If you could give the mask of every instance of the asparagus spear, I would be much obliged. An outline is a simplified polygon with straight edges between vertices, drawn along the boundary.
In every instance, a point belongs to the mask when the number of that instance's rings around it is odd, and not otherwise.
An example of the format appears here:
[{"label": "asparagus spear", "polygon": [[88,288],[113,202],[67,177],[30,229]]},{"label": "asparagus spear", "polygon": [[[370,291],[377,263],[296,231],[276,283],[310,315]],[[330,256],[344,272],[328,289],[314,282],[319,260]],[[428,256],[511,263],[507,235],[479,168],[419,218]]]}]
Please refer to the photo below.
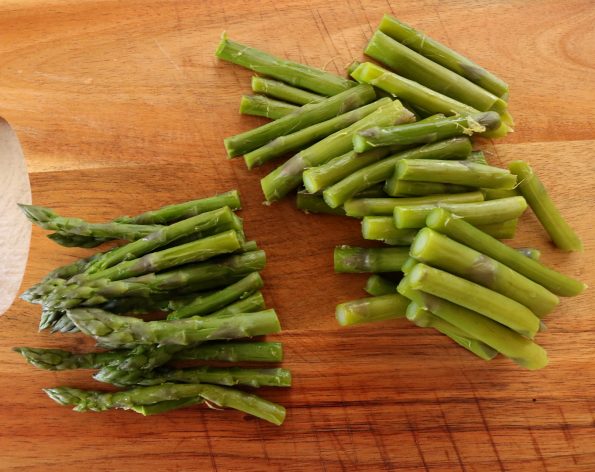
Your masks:
[{"label": "asparagus spear", "polygon": [[392,146],[404,146],[430,143],[458,136],[474,134],[496,129],[500,126],[500,116],[494,112],[486,112],[473,115],[446,117],[439,121],[428,123],[414,123],[385,127],[375,127],[359,131],[353,136],[353,147],[355,151],[360,153],[377,147]]},{"label": "asparagus spear", "polygon": [[246,297],[209,314],[208,317],[225,316],[223,315],[242,313],[248,313],[261,311],[265,309],[265,303],[264,298],[261,292],[258,291]]},{"label": "asparagus spear", "polygon": [[557,247],[566,251],[583,251],[583,244],[579,237],[563,218],[553,202],[543,184],[530,166],[525,161],[516,161],[509,164],[509,169],[514,175],[518,176],[520,193],[525,197],[529,205],[552,240]]},{"label": "asparagus spear", "polygon": [[456,217],[444,209],[439,209],[432,212],[427,219],[427,226],[457,241],[498,261],[541,285],[555,294],[561,296],[574,296],[583,292],[587,286],[581,282],[566,276],[547,267],[536,261],[526,257],[515,250],[484,233],[468,223]]},{"label": "asparagus spear", "polygon": [[[396,197],[425,196],[435,194],[453,194],[474,191],[473,187],[435,182],[422,182],[402,180],[397,178],[395,172],[385,184],[384,189],[388,195]],[[484,199],[489,200],[485,196],[484,192]]]},{"label": "asparagus spear", "polygon": [[520,195],[515,189],[491,188],[484,188],[480,190],[484,193],[485,200],[493,200],[512,197]]},{"label": "asparagus spear", "polygon": [[464,219],[468,222],[474,225],[483,225],[501,222],[513,219],[520,217],[528,205],[522,196],[509,198],[484,202],[468,203],[440,203],[422,205],[398,206],[394,208],[394,218],[396,227],[401,229],[408,228],[422,228],[425,224],[426,218],[433,209],[438,208],[443,208]]},{"label": "asparagus spear", "polygon": [[187,407],[202,403],[205,401],[200,397],[192,397],[178,400],[164,401],[149,405],[136,405],[131,407],[131,410],[144,416],[148,416],[165,413],[170,411]]},{"label": "asparagus spear", "polygon": [[417,235],[410,247],[410,255],[414,258],[431,266],[451,273],[467,279],[501,294],[520,303],[528,308],[540,318],[554,310],[559,302],[558,297],[543,287],[495,260],[461,244],[429,228],[423,228]]},{"label": "asparagus spear", "polygon": [[354,198],[384,198],[388,196],[384,191],[382,183],[378,183],[363,190],[355,194]]},{"label": "asparagus spear", "polygon": [[322,101],[325,97],[321,95],[309,92],[305,90],[285,84],[276,80],[268,79],[256,76],[253,76],[251,80],[251,85],[253,92],[262,94],[287,102],[298,105],[304,105],[310,103],[314,103]]},{"label": "asparagus spear", "polygon": [[362,119],[375,111],[378,107],[378,103],[370,103],[327,120],[312,125],[294,132],[278,137],[258,148],[244,155],[244,159],[246,164],[249,169],[262,165],[267,162],[285,154],[302,149],[324,138],[345,128]]},{"label": "asparagus spear", "polygon": [[358,170],[352,174],[324,190],[323,195],[325,200],[330,207],[336,208],[360,192],[376,184],[387,180],[394,171],[396,163],[402,159],[413,159],[418,158],[433,159],[465,158],[471,151],[471,143],[467,137],[458,137],[404,151]]},{"label": "asparagus spear", "polygon": [[394,294],[396,290],[397,285],[398,284],[378,274],[372,274],[367,280],[364,289],[369,295],[373,296],[377,296]]},{"label": "asparagus spear", "polygon": [[191,398],[198,397],[209,403],[222,407],[232,408],[255,416],[277,425],[281,425],[285,417],[285,409],[281,406],[270,402],[255,395],[230,388],[206,384],[180,384],[167,383],[156,386],[140,387],[118,392],[105,392],[84,390],[66,387],[58,387],[43,390],[49,397],[60,404],[74,406],[74,411],[103,411],[114,408],[125,409],[134,409],[147,405],[151,405],[166,401],[174,401]]},{"label": "asparagus spear", "polygon": [[482,202],[484,198],[482,192],[476,191],[474,192],[455,194],[443,194],[406,198],[363,198],[347,200],[344,204],[344,208],[347,216],[356,217],[375,216],[392,215],[395,208],[400,206],[436,204],[440,202],[447,203],[467,203]]},{"label": "asparagus spear", "polygon": [[522,335],[532,339],[540,328],[540,320],[527,307],[509,298],[482,286],[441,270],[419,263],[410,272],[408,276],[413,289],[426,292],[477,312],[512,329]]},{"label": "asparagus spear", "polygon": [[176,353],[173,358],[177,360],[212,360],[232,362],[252,361],[253,362],[279,362],[283,360],[283,351],[281,343],[275,342],[239,342],[228,341],[224,342],[214,342],[206,343],[193,347],[186,348]]},{"label": "asparagus spear", "polygon": [[417,233],[416,229],[398,229],[394,226],[393,217],[375,216],[365,216],[362,220],[362,237],[367,240],[377,240],[389,245],[398,246],[409,246]]},{"label": "asparagus spear", "polygon": [[296,204],[297,208],[307,213],[321,213],[335,215],[345,215],[344,207],[332,208],[327,205],[323,198],[321,196],[303,191],[299,191],[297,194]]},{"label": "asparagus spear", "polygon": [[486,159],[484,152],[480,150],[476,151],[472,151],[468,157],[467,156],[467,161],[476,163],[480,164],[489,165]]},{"label": "asparagus spear", "polygon": [[384,15],[378,29],[397,41],[437,63],[451,70],[497,96],[501,97],[508,94],[508,85],[499,78],[463,56],[423,33],[403,23],[389,15]]},{"label": "asparagus spear", "polygon": [[372,272],[376,273],[400,271],[403,263],[408,257],[409,247],[381,248],[367,248],[353,247],[344,245],[335,248],[334,253],[334,268],[336,272],[351,273]]},{"label": "asparagus spear", "polygon": [[513,189],[516,185],[517,177],[506,170],[491,166],[464,161],[414,159],[410,160],[404,159],[397,164],[396,175],[398,179],[413,181],[438,182],[476,187],[506,189]]},{"label": "asparagus spear", "polygon": [[533,260],[537,261],[540,259],[541,255],[541,251],[536,248],[524,247],[522,248],[516,248],[516,251]]},{"label": "asparagus spear", "polygon": [[254,150],[281,136],[294,132],[342,114],[371,102],[376,98],[373,88],[368,85],[358,85],[342,92],[321,102],[305,105],[299,108],[293,113],[279,119],[256,128],[225,139],[224,144],[229,157],[234,157]]},{"label": "asparagus spear", "polygon": [[346,128],[335,133],[325,138],[295,155],[261,180],[261,186],[267,202],[280,199],[302,182],[302,173],[306,168],[321,165],[333,158],[350,150],[352,146],[352,135],[357,131],[378,124],[382,125],[409,121],[414,117],[397,101],[392,102],[387,97],[374,103],[377,108],[374,112]]},{"label": "asparagus spear", "polygon": [[259,74],[283,81],[296,87],[306,89],[321,95],[330,96],[338,94],[357,85],[351,81],[316,68],[286,60],[280,59],[257,49],[229,40],[226,34],[223,34],[216,53],[217,57],[252,70]]},{"label": "asparagus spear", "polygon": [[399,294],[394,292],[391,294],[364,298],[350,301],[340,304],[336,308],[336,317],[340,326],[348,326],[356,324],[385,320],[404,317],[409,300]]},{"label": "asparagus spear", "polygon": [[295,112],[299,107],[291,104],[260,95],[242,95],[240,102],[239,113],[245,115],[260,116],[275,120],[276,120]]}]

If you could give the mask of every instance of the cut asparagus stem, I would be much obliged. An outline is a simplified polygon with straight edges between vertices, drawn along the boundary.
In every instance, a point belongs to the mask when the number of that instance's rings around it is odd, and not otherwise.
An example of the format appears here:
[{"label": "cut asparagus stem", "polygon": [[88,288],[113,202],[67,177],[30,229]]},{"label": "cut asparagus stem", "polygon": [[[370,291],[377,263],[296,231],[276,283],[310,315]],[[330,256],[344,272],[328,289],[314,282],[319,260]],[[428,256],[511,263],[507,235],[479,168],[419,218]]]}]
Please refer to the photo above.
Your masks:
[{"label": "cut asparagus stem", "polygon": [[173,358],[179,360],[213,360],[231,362],[242,362],[246,361],[255,362],[281,362],[283,359],[283,351],[282,344],[277,342],[238,342],[228,341],[226,342],[219,342],[205,343],[197,346],[184,349],[176,353]]},{"label": "cut asparagus stem", "polygon": [[581,282],[546,267],[538,262],[524,256],[515,250],[487,235],[467,222],[455,217],[449,212],[443,209],[436,209],[427,217],[427,226],[500,262],[546,288],[557,295],[562,296],[574,296],[583,292],[587,286]]},{"label": "cut asparagus stem", "polygon": [[222,316],[232,314],[257,312],[266,309],[264,298],[261,292],[258,291],[243,299],[239,300],[208,315],[210,317]]},{"label": "cut asparagus stem", "polygon": [[491,166],[464,161],[413,159],[412,160],[404,159],[397,164],[396,175],[398,179],[413,181],[438,182],[476,187],[506,189],[513,189],[516,185],[517,177],[506,170]]},{"label": "cut asparagus stem", "polygon": [[418,232],[414,229],[397,229],[394,225],[393,217],[377,216],[365,216],[362,220],[362,237],[367,240],[377,240],[389,245],[398,246],[409,246]]},{"label": "cut asparagus stem", "polygon": [[378,107],[378,103],[371,103],[327,120],[320,122],[286,135],[278,137],[264,145],[244,155],[244,159],[249,170],[256,166],[260,166],[269,161],[294,151],[302,149],[324,138],[345,128],[362,119],[376,110]]},{"label": "cut asparagus stem", "polygon": [[483,202],[483,192],[478,191],[470,193],[433,195],[419,197],[401,198],[363,198],[347,200],[344,204],[344,208],[347,216],[355,217],[376,216],[392,215],[396,206],[418,205],[435,204],[440,202],[449,203],[464,203]]},{"label": "cut asparagus stem", "polygon": [[283,81],[296,87],[306,89],[325,96],[330,96],[338,94],[357,85],[352,81],[316,68],[286,60],[280,59],[260,50],[235,42],[227,38],[227,34],[223,34],[216,53],[217,57],[249,69],[259,74]]},{"label": "cut asparagus stem", "polygon": [[403,23],[388,14],[384,16],[379,26],[379,30],[404,45],[421,54],[427,58],[445,67],[476,84],[495,95],[501,97],[508,94],[508,85],[499,78],[465,57],[423,33]]},{"label": "cut asparagus stem", "polygon": [[417,260],[410,256],[403,264],[401,269],[404,275],[407,276],[415,266],[419,263]]},{"label": "cut asparagus stem", "polygon": [[265,117],[274,120],[279,119],[294,112],[300,107],[267,97],[259,95],[243,95],[241,98],[239,110],[240,114]]},{"label": "cut asparagus stem", "polygon": [[423,228],[416,236],[410,248],[410,255],[419,261],[481,285],[514,300],[527,307],[540,318],[553,311],[559,302],[558,297],[543,287],[501,263],[445,236],[429,228]]},{"label": "cut asparagus stem", "polygon": [[484,360],[490,360],[497,356],[498,352],[482,342],[470,337],[463,331],[444,320],[434,315],[414,302],[411,302],[408,306],[406,312],[407,318],[419,327],[431,327],[450,338],[458,344]]},{"label": "cut asparagus stem", "polygon": [[385,320],[404,317],[409,300],[397,293],[392,294],[363,298],[358,300],[354,300],[340,304],[336,308],[336,318],[340,326],[348,326],[356,324]]},{"label": "cut asparagus stem", "polygon": [[515,189],[490,188],[489,188],[481,189],[484,194],[485,200],[493,200],[512,197],[520,195]]},{"label": "cut asparagus stem", "polygon": [[474,134],[496,129],[500,126],[500,116],[494,112],[485,112],[473,115],[446,117],[439,121],[428,123],[415,123],[386,127],[375,127],[356,132],[353,138],[353,147],[356,152],[364,152],[378,147],[391,146],[406,146],[430,143],[458,136]]},{"label": "cut asparagus stem", "polygon": [[372,274],[367,280],[364,289],[368,294],[372,296],[391,295],[396,292],[397,283],[390,280],[382,276],[377,274]]},{"label": "cut asparagus stem", "polygon": [[144,416],[148,416],[165,413],[171,411],[191,406],[205,402],[201,397],[191,397],[178,400],[164,401],[149,405],[136,405],[131,407],[131,410]]},{"label": "cut asparagus stem", "polygon": [[485,157],[485,155],[483,151],[479,150],[480,151],[472,151],[469,156],[468,155],[467,161],[476,163],[480,164],[489,165]]},{"label": "cut asparagus stem", "polygon": [[477,312],[512,329],[522,335],[532,339],[538,331],[540,326],[540,320],[528,308],[517,302],[494,291],[477,284],[435,268],[419,263],[410,272],[408,276],[413,289],[426,292]]},{"label": "cut asparagus stem", "polygon": [[497,239],[512,239],[515,235],[518,222],[518,219],[511,219],[503,222],[494,223],[490,224],[480,225],[475,226],[476,228]]},{"label": "cut asparagus stem", "polygon": [[334,266],[335,272],[348,273],[354,273],[371,272],[375,273],[392,272],[399,272],[403,263],[408,257],[409,247],[383,248],[367,248],[344,246],[335,247],[334,254]]},{"label": "cut asparagus stem", "polygon": [[509,164],[509,170],[519,178],[519,184],[518,188],[520,192],[526,199],[529,205],[556,246],[561,249],[567,251],[583,251],[583,244],[579,237],[564,219],[550,197],[543,184],[530,166],[525,161],[516,161]]},{"label": "cut asparagus stem", "polygon": [[525,247],[527,248],[516,248],[516,251],[525,256],[536,261],[540,259],[541,255],[541,251],[539,249],[535,248]]},{"label": "cut asparagus stem", "polygon": [[388,196],[383,189],[383,184],[379,183],[365,189],[355,195],[355,198],[384,198]]},{"label": "cut asparagus stem", "polygon": [[274,310],[267,310],[248,314],[235,314],[223,316],[166,321],[154,321],[146,322],[136,318],[119,316],[98,309],[88,308],[77,308],[67,312],[68,316],[77,327],[84,333],[95,338],[101,346],[108,348],[128,348],[138,345],[155,344],[164,345],[177,345],[186,346],[204,341],[243,338],[275,333],[280,331],[279,321]]},{"label": "cut asparagus stem", "polygon": [[301,191],[297,193],[297,198],[296,202],[297,208],[307,213],[319,213],[335,215],[345,215],[344,207],[332,208],[327,205],[323,198],[320,195],[309,193],[305,191]]},{"label": "cut asparagus stem", "polygon": [[299,186],[302,181],[302,173],[306,168],[321,165],[333,158],[346,152],[352,148],[352,136],[356,131],[376,125],[383,125],[406,122],[414,118],[412,114],[408,111],[397,101],[392,102],[387,98],[379,100],[374,103],[378,108],[372,113],[348,127],[333,134],[295,155],[261,180],[261,186],[267,202],[274,201],[279,199],[295,188]]},{"label": "cut asparagus stem", "polygon": [[285,417],[285,409],[281,406],[270,402],[255,395],[230,388],[206,384],[180,384],[166,383],[157,386],[139,387],[118,392],[105,392],[85,390],[66,387],[57,387],[44,390],[47,395],[59,404],[73,406],[75,411],[104,411],[111,408],[128,409],[135,409],[146,405],[148,406],[166,401],[174,401],[198,397],[209,403],[222,407],[232,408],[255,416],[277,425],[281,425]]},{"label": "cut asparagus stem", "polygon": [[251,80],[251,85],[253,92],[262,94],[287,102],[298,105],[304,105],[310,103],[315,103],[324,100],[324,96],[306,91],[302,89],[288,85],[280,81],[254,76]]},{"label": "cut asparagus stem", "polygon": [[483,225],[502,222],[520,217],[526,209],[527,204],[523,197],[514,197],[504,199],[473,203],[441,203],[410,206],[397,206],[394,210],[395,227],[403,229],[408,228],[421,228],[425,226],[426,218],[433,209],[438,208],[443,208],[449,210],[455,215],[474,225]]},{"label": "cut asparagus stem", "polygon": [[325,200],[329,206],[336,208],[360,192],[374,185],[387,180],[394,172],[396,163],[402,159],[414,159],[418,158],[429,159],[450,159],[465,158],[471,151],[471,144],[468,137],[459,137],[407,150],[381,160],[357,171],[324,190],[323,195]]},{"label": "cut asparagus stem", "polygon": [[237,135],[226,138],[224,144],[229,157],[234,157],[254,150],[281,136],[294,132],[342,114],[371,102],[375,99],[375,93],[372,87],[368,85],[359,85],[335,96],[328,98],[321,102],[309,104],[298,108],[295,112],[277,120]]},{"label": "cut asparagus stem", "polygon": [[435,182],[423,182],[409,181],[398,179],[395,172],[386,183],[384,189],[388,195],[396,197],[423,196],[437,194],[453,194],[474,191],[473,187],[464,186],[452,184],[447,184]]}]

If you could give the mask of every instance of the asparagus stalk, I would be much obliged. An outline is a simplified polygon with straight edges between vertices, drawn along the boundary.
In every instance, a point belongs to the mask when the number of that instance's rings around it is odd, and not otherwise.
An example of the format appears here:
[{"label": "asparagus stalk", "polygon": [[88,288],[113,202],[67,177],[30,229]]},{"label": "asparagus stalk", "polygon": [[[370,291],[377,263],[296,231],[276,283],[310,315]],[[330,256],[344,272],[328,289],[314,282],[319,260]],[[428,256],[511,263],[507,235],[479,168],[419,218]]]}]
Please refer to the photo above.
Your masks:
[{"label": "asparagus stalk", "polygon": [[449,212],[443,209],[439,209],[432,212],[427,219],[427,226],[457,241],[498,261],[541,285],[555,294],[561,296],[575,296],[581,293],[587,288],[586,284],[562,274],[543,265],[536,261],[526,257],[515,250],[484,233],[468,223],[454,216]]},{"label": "asparagus stalk", "polygon": [[518,176],[520,193],[525,197],[529,205],[552,240],[557,247],[566,251],[583,251],[583,244],[579,237],[564,219],[550,197],[543,184],[530,166],[525,161],[516,161],[509,164],[509,169],[514,175]]},{"label": "asparagus stalk", "polygon": [[[417,260],[410,256],[407,259],[402,265],[401,271],[402,271],[405,276],[407,276],[415,266],[419,263]],[[404,293],[402,295],[406,296],[412,300],[415,300],[407,295],[409,294]]]},{"label": "asparagus stalk", "polygon": [[409,246],[418,232],[414,229],[398,229],[394,226],[393,217],[375,216],[365,216],[362,220],[362,237],[367,240],[375,240],[384,242],[386,244],[396,246]]},{"label": "asparagus stalk", "polygon": [[448,183],[476,187],[504,189],[513,189],[516,185],[517,177],[506,170],[491,166],[464,161],[458,161],[415,159],[409,160],[401,160],[397,165],[396,172],[397,178],[403,180]]},{"label": "asparagus stalk", "polygon": [[348,326],[356,324],[385,320],[404,317],[409,300],[399,294],[394,292],[390,294],[365,298],[350,301],[340,304],[336,308],[336,317],[340,326]]},{"label": "asparagus stalk", "polygon": [[392,102],[387,98],[373,103],[378,108],[367,116],[346,128],[331,135],[295,155],[261,180],[261,186],[267,202],[280,199],[302,182],[302,173],[306,168],[321,165],[333,158],[350,150],[352,146],[352,135],[357,131],[371,126],[397,123],[410,121],[414,117],[397,101]]},{"label": "asparagus stalk", "polygon": [[347,216],[356,217],[375,216],[392,215],[396,207],[411,205],[419,205],[436,204],[441,202],[446,203],[467,203],[482,202],[484,198],[482,192],[477,191],[473,192],[456,194],[443,194],[406,198],[363,198],[347,200],[344,204],[344,208]]},{"label": "asparagus stalk", "polygon": [[441,202],[433,204],[402,206],[395,207],[394,214],[395,226],[402,229],[409,228],[421,228],[425,226],[426,218],[433,209],[438,208],[443,208],[448,210],[457,216],[463,218],[468,222],[474,225],[483,225],[502,222],[520,217],[528,205],[522,196],[509,198],[484,202],[468,203],[446,203]]},{"label": "asparagus stalk", "polygon": [[235,42],[227,38],[227,34],[223,34],[216,53],[217,57],[249,69],[259,74],[283,81],[296,87],[306,89],[321,95],[328,96],[336,95],[348,89],[357,86],[354,82],[316,68],[286,60],[280,59],[260,50]]},{"label": "asparagus stalk", "polygon": [[66,387],[58,387],[43,390],[49,397],[61,405],[74,406],[74,411],[103,411],[114,408],[125,409],[134,409],[147,405],[152,405],[167,401],[175,401],[198,397],[209,403],[222,407],[232,408],[255,416],[277,425],[281,425],[285,417],[285,409],[281,406],[270,402],[255,395],[230,388],[206,384],[180,384],[166,383],[156,386],[140,387],[118,392],[105,392],[84,390]]},{"label": "asparagus stalk", "polygon": [[476,163],[480,164],[489,165],[486,159],[484,152],[480,150],[476,151],[472,151],[468,157],[467,156],[467,161]]},{"label": "asparagus stalk", "polygon": [[327,120],[312,125],[294,132],[278,137],[258,148],[244,155],[244,159],[246,164],[249,169],[262,165],[267,162],[285,154],[302,149],[318,141],[351,125],[367,116],[378,108],[378,103],[370,103]]},{"label": "asparagus stalk", "polygon": [[459,137],[407,150],[386,158],[360,169],[338,182],[324,190],[323,195],[325,200],[330,207],[336,208],[360,192],[372,186],[388,179],[394,171],[395,165],[399,160],[420,158],[429,159],[450,159],[465,158],[471,151],[471,143],[467,137]]},{"label": "asparagus stalk", "polygon": [[178,400],[164,401],[149,405],[136,405],[131,407],[131,410],[144,416],[148,416],[165,413],[174,410],[196,405],[205,402],[201,397],[191,397]]},{"label": "asparagus stalk", "polygon": [[485,200],[493,200],[512,197],[520,195],[515,189],[491,188],[485,188],[481,189],[484,194]]},{"label": "asparagus stalk", "polygon": [[540,328],[540,320],[527,307],[509,298],[475,283],[432,267],[419,263],[410,272],[408,276],[413,289],[422,291],[450,301],[456,304],[477,312],[512,329],[522,335],[532,339]]},{"label": "asparagus stalk", "polygon": [[282,82],[257,76],[253,76],[251,80],[251,85],[253,92],[262,94],[287,102],[298,105],[304,105],[310,103],[315,103],[324,100],[324,96],[306,91],[302,89],[288,85]]},{"label": "asparagus stalk", "polygon": [[[453,194],[474,191],[473,187],[435,182],[422,182],[402,180],[397,177],[395,172],[386,182],[384,188],[385,192],[390,196],[399,197],[422,196],[437,194]],[[484,198],[487,199],[484,192]]]},{"label": "asparagus stalk", "polygon": [[297,194],[296,204],[297,208],[307,213],[321,213],[335,215],[345,215],[344,207],[332,208],[327,205],[323,198],[319,195],[314,194],[303,191],[299,191]]},{"label": "asparagus stalk", "polygon": [[537,317],[542,317],[554,310],[559,302],[558,297],[543,287],[501,263],[445,236],[429,228],[423,228],[417,235],[411,245],[410,254],[415,259],[431,266],[461,277],[490,289],[516,301],[530,309]]},{"label": "asparagus stalk", "polygon": [[397,283],[394,282],[378,274],[372,274],[367,280],[364,289],[368,294],[374,297],[384,295],[390,295],[396,292]]},{"label": "asparagus stalk", "polygon": [[231,362],[241,362],[245,361],[258,362],[279,362],[283,360],[283,353],[282,344],[277,342],[239,342],[227,341],[225,342],[215,342],[205,343],[194,347],[190,347],[177,352],[172,359],[179,360],[211,360]]},{"label": "asparagus stalk", "polygon": [[342,114],[371,102],[375,99],[375,93],[372,87],[367,85],[357,85],[357,86],[326,99],[322,102],[309,104],[298,108],[295,112],[259,127],[225,139],[224,144],[229,157],[233,157],[247,153],[256,149],[279,137],[302,129]]},{"label": "asparagus stalk", "polygon": [[347,273],[354,273],[371,272],[375,273],[392,272],[399,272],[403,263],[408,257],[409,247],[381,248],[369,248],[353,247],[344,245],[335,248],[334,253],[334,268],[336,272]]},{"label": "asparagus stalk", "polygon": [[524,247],[522,248],[516,248],[516,251],[525,256],[536,261],[540,259],[541,255],[541,251],[536,248]]},{"label": "asparagus stalk", "polygon": [[261,311],[266,308],[264,298],[261,292],[258,291],[246,297],[209,314],[208,317],[225,316],[223,315],[242,313],[249,313]]},{"label": "asparagus stalk", "polygon": [[291,104],[260,95],[242,95],[240,102],[239,113],[245,115],[260,116],[274,120],[277,120],[295,112],[299,107]]},{"label": "asparagus stalk", "polygon": [[389,15],[384,15],[378,29],[397,41],[437,63],[447,68],[481,87],[496,96],[501,97],[508,94],[508,85],[499,78],[465,57],[423,33],[403,23]]},{"label": "asparagus stalk", "polygon": [[380,183],[369,187],[357,193],[353,198],[384,198],[388,196],[383,189],[383,185]]}]

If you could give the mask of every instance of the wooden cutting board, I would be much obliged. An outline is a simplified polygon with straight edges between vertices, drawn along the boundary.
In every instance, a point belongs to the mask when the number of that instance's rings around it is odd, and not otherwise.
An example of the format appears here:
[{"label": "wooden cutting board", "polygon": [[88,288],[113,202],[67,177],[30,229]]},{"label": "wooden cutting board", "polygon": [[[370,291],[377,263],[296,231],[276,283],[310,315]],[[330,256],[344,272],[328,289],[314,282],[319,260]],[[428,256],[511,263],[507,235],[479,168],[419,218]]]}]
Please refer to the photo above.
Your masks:
[{"label": "wooden cutting board", "polygon": [[[227,161],[221,139],[259,124],[262,120],[238,115],[239,96],[249,91],[250,72],[215,60],[214,53],[220,33],[288,58],[339,72],[361,53],[383,13],[390,12],[452,46],[503,77],[511,86],[510,104],[518,130],[504,140],[482,143],[494,164],[503,165],[511,159],[527,158],[540,174],[563,213],[586,241],[584,254],[564,254],[553,249],[533,215],[524,216],[514,245],[540,247],[545,262],[592,285],[595,272],[594,192],[595,6],[592,1],[361,1],[285,0],[249,2],[143,1],[5,0],[0,6],[0,112],[20,137],[30,174],[33,201],[66,214],[99,221],[238,187],[242,195],[247,233],[268,252],[265,297],[282,319],[287,366],[294,372],[294,387],[285,391],[263,390],[263,395],[288,407],[287,422],[280,428],[230,412],[193,408],[147,419],[131,412],[113,411],[100,414],[77,414],[50,401],[40,388],[58,385],[96,387],[86,371],[53,373],[36,370],[9,349],[21,345],[91,349],[92,343],[80,335],[52,335],[37,332],[39,309],[18,300],[0,320],[0,469],[29,471],[244,470],[302,471],[306,470],[557,471],[595,471],[595,324],[593,291],[565,301],[547,320],[549,330],[537,339],[549,350],[550,367],[536,373],[522,371],[507,360],[480,361],[435,332],[414,327],[404,320],[339,330],[333,316],[336,303],[361,297],[365,275],[339,275],[332,272],[332,248],[338,244],[360,244],[358,221],[301,214],[290,200],[264,207],[258,181],[269,169],[247,172],[241,160]],[[88,252],[54,246],[40,229],[35,229],[22,287],[32,285],[51,269]]]}]

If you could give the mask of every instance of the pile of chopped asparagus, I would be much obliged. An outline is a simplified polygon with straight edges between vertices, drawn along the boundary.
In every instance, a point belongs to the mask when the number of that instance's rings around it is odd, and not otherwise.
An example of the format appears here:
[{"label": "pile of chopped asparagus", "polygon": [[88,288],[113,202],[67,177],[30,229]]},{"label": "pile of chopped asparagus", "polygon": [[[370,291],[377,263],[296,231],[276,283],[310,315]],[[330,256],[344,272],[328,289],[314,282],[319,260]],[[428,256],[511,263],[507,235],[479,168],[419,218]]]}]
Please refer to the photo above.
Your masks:
[{"label": "pile of chopped asparagus", "polygon": [[[282,345],[277,342],[237,340],[281,332],[276,312],[266,308],[262,293],[263,281],[259,273],[265,266],[265,254],[254,241],[246,241],[242,220],[233,212],[241,207],[237,190],[215,196],[165,207],[132,217],[121,217],[106,223],[92,223],[76,218],[63,217],[48,208],[26,205],[20,207],[31,222],[54,232],[48,237],[64,246],[94,247],[110,240],[123,240],[128,242],[56,269],[22,295],[23,299],[42,306],[40,330],[48,329],[54,332],[81,332],[94,338],[104,351],[77,353],[62,350],[24,347],[14,348],[33,365],[46,370],[97,369],[93,379],[129,389],[116,392],[82,390],[68,387],[49,388],[44,391],[58,403],[73,406],[76,411],[101,411],[112,408],[130,409],[144,415],[160,413],[200,403],[236,409],[279,425],[285,419],[285,409],[258,396],[232,387],[291,386],[291,375],[287,369],[242,366],[216,367],[207,365],[179,368],[175,361],[187,360],[237,362],[276,363],[282,361]],[[144,321],[144,314],[151,314],[153,321]]]},{"label": "pile of chopped asparagus", "polygon": [[532,340],[543,326],[541,319],[556,307],[559,296],[577,296],[587,286],[538,263],[539,251],[531,248],[514,250],[498,240],[513,238],[521,215],[530,206],[556,245],[563,250],[582,250],[582,243],[562,217],[531,168],[524,161],[513,162],[508,170],[489,165],[483,151],[473,151],[472,136],[499,138],[512,131],[514,125],[507,103],[509,92],[507,83],[458,53],[387,14],[365,48],[365,54],[382,64],[353,61],[347,72],[353,81],[316,68],[278,58],[223,37],[216,56],[257,72],[251,83],[255,95],[241,97],[240,113],[268,117],[272,122],[223,140],[229,158],[242,155],[249,169],[283,157],[289,158],[260,181],[266,202],[278,201],[297,188],[297,207],[309,213],[325,213],[362,219],[362,238],[384,243],[386,247],[368,248],[341,246],[334,251],[336,272],[373,272],[365,287],[371,297],[340,304],[336,310],[341,326],[405,316],[419,326],[432,326],[483,359],[491,359],[500,353],[529,369],[539,369],[547,364],[546,352]]}]

